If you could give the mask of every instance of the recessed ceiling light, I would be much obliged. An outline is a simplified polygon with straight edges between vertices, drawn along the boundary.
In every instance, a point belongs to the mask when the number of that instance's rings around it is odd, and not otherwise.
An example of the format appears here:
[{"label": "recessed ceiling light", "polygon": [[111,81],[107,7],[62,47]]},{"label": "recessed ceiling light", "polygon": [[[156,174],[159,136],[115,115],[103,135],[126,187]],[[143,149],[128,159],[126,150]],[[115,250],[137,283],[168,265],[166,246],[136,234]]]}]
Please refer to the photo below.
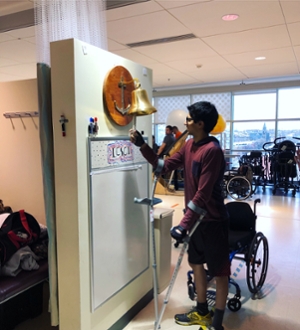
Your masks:
[{"label": "recessed ceiling light", "polygon": [[239,15],[235,14],[226,14],[228,15],[224,15],[222,18],[222,20],[227,21],[233,21],[239,18]]},{"label": "recessed ceiling light", "polygon": [[264,60],[267,58],[263,56],[258,56],[260,57],[256,57],[255,60],[259,61],[260,60]]}]

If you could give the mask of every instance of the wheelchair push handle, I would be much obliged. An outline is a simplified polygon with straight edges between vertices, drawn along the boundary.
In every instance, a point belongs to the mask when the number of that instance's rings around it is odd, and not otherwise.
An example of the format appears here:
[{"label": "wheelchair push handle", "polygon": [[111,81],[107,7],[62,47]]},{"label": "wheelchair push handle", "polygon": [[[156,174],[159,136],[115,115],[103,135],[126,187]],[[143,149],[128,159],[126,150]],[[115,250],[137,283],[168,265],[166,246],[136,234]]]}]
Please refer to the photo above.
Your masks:
[{"label": "wheelchair push handle", "polygon": [[[278,137],[272,142],[267,142],[263,144],[262,148],[266,151],[271,151],[273,152],[277,150],[278,148],[278,142],[276,142],[282,139],[285,139],[285,137]],[[270,145],[272,144],[272,147],[270,148],[265,148]]]},{"label": "wheelchair push handle", "polygon": [[[293,137],[293,139],[300,140],[300,137]],[[296,147],[300,148],[298,147],[300,147],[300,143],[296,143]]]},{"label": "wheelchair push handle", "polygon": [[261,202],[261,199],[259,198],[257,199],[255,199],[254,202],[254,213],[256,216],[256,204]]}]

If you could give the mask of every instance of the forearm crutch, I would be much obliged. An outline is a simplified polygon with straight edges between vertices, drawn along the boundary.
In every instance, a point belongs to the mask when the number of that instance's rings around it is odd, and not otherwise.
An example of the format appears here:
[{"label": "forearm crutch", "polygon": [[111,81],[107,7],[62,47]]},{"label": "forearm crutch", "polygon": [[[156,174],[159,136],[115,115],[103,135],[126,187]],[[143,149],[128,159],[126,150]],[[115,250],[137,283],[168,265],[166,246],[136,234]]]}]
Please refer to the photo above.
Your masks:
[{"label": "forearm crutch", "polygon": [[164,162],[163,158],[158,160],[157,168],[155,169],[154,176],[151,198],[144,198],[142,199],[134,198],[134,203],[147,205],[150,206],[150,217],[151,227],[152,241],[153,255],[152,259],[153,279],[154,302],[155,314],[155,320],[156,320],[155,324],[157,323],[158,315],[158,280],[157,275],[156,252],[155,234],[154,217],[154,211],[153,206],[163,201],[157,198],[154,198],[155,191],[158,180],[158,178],[163,168]]},{"label": "forearm crutch", "polygon": [[[183,245],[180,252],[177,263],[173,272],[169,286],[162,306],[158,319],[156,317],[155,328],[153,329],[157,330],[160,329],[160,325],[164,312],[169,301],[170,296],[181,264],[184,255],[189,243],[191,237],[206,214],[207,213],[205,210],[198,207],[191,201],[188,203],[188,207],[198,214],[199,214],[199,218],[189,232],[187,236],[184,237],[183,241]],[[181,242],[176,242],[179,243]]]}]

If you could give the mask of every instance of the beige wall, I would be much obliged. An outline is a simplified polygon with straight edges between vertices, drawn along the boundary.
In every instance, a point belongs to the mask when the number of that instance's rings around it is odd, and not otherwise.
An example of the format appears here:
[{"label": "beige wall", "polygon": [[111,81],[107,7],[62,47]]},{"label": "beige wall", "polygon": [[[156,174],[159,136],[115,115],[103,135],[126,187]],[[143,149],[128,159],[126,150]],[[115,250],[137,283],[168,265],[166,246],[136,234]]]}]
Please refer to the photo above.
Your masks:
[{"label": "beige wall", "polygon": [[[108,329],[117,321],[146,294],[152,289],[152,271],[151,267],[118,292],[94,312],[91,312],[91,271],[89,203],[89,184],[87,140],[87,129],[90,117],[98,116],[99,126],[99,136],[106,137],[127,135],[132,124],[125,126],[118,126],[108,119],[103,106],[103,83],[107,72],[115,66],[120,65],[126,67],[134,78],[139,78],[143,88],[147,90],[150,100],[152,95],[152,73],[149,69],[147,75],[143,75],[143,67],[120,57],[84,43],[77,40],[67,40],[51,43],[51,69],[55,164],[56,205],[59,288],[59,306],[60,330],[101,330]],[[144,131],[146,135],[151,136],[151,116],[137,117],[137,128]],[[66,125],[66,136],[62,137],[59,119],[63,113],[69,121]],[[112,189],[117,189],[117,183],[112,182]],[[117,207],[113,200],[111,205],[107,207]],[[117,244],[111,236],[111,244]],[[109,253],[109,247],[102,253]],[[150,184],[151,173],[148,175]]]},{"label": "beige wall", "polygon": [[39,117],[7,119],[2,114],[6,112],[27,112],[38,111],[37,83],[35,79],[14,82],[0,83],[0,150],[1,154],[0,161],[0,198],[15,211],[22,209],[31,214],[41,223],[45,224],[45,216],[43,194],[43,188],[41,168],[41,160],[39,136]]}]

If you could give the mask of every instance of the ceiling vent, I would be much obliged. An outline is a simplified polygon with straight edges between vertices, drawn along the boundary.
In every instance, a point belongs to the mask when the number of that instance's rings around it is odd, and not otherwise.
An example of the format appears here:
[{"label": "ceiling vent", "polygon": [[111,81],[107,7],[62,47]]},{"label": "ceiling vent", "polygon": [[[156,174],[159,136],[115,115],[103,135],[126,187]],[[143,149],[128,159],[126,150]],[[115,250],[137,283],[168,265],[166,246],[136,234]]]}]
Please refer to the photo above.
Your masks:
[{"label": "ceiling vent", "polygon": [[191,33],[192,34],[187,34],[178,36],[170,37],[166,38],[156,39],[145,41],[140,42],[132,43],[127,44],[128,47],[132,48],[136,47],[147,46],[151,45],[168,43],[178,41],[197,38],[196,37],[195,35]]}]

